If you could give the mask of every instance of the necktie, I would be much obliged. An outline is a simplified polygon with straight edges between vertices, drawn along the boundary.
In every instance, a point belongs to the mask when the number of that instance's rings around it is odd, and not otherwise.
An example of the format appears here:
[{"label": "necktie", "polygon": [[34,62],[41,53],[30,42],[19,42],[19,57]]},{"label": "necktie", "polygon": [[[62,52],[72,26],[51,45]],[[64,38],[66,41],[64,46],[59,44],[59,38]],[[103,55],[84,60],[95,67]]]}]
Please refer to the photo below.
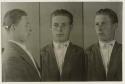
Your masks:
[{"label": "necktie", "polygon": [[103,61],[106,72],[107,75],[108,70],[109,58],[110,60],[109,51],[109,45],[108,44],[104,44],[103,49],[103,54],[104,56],[103,57],[104,61]]},{"label": "necktie", "polygon": [[58,62],[58,66],[60,71],[60,75],[62,72],[62,67],[64,60],[64,56],[63,58],[64,54],[64,46],[60,44],[58,46],[58,56],[57,54],[58,59],[57,57],[58,61],[56,62]]}]

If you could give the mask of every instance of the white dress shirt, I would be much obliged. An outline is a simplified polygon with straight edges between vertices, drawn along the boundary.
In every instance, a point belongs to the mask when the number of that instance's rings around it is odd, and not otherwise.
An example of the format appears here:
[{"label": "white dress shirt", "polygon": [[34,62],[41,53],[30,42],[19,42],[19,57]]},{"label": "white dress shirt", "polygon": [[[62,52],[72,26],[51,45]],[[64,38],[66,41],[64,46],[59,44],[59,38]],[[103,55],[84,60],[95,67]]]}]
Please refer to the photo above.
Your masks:
[{"label": "white dress shirt", "polygon": [[40,72],[39,71],[36,65],[35,61],[33,57],[26,47],[20,43],[12,40],[9,40],[9,41],[14,43],[21,47],[28,55],[32,61],[37,71],[40,78],[41,78]]},{"label": "white dress shirt", "polygon": [[114,40],[112,41],[111,41],[107,43],[105,43],[101,41],[99,41],[100,49],[101,54],[104,66],[106,71],[106,75],[107,75],[108,69],[109,64],[111,55],[115,42],[115,40]]},{"label": "white dress shirt", "polygon": [[60,73],[61,75],[62,71],[62,67],[63,65],[66,52],[69,45],[69,42],[71,41],[67,41],[63,43],[58,43],[53,41],[54,47],[54,51],[56,59]]}]

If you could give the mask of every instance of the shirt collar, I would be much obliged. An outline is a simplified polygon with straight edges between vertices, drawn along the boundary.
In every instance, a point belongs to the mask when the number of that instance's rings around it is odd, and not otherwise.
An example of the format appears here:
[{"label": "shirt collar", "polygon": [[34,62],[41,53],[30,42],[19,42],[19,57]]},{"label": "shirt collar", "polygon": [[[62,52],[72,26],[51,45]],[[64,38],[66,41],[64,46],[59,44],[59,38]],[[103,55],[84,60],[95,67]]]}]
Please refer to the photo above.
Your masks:
[{"label": "shirt collar", "polygon": [[117,40],[113,40],[111,41],[106,43],[99,40],[99,43],[100,47],[103,47],[105,44],[114,46],[114,45],[116,41]]},{"label": "shirt collar", "polygon": [[54,48],[55,46],[57,48],[58,45],[65,46],[63,47],[68,47],[70,42],[69,40],[62,43],[60,43],[53,41]]}]

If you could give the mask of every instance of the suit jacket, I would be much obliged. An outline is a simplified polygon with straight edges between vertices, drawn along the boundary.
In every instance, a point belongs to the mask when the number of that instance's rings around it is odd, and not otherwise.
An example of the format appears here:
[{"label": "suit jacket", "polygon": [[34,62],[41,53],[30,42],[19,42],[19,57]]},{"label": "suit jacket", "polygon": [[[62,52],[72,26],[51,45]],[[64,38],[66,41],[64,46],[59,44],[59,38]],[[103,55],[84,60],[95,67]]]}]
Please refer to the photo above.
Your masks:
[{"label": "suit jacket", "polygon": [[8,44],[3,53],[2,58],[2,81],[5,82],[19,82],[34,81],[39,81],[41,80],[35,67],[32,61],[28,55],[21,47],[16,44],[12,42],[8,42]]},{"label": "suit jacket", "polygon": [[66,53],[64,60],[64,62],[62,70],[62,74],[60,76],[60,74],[56,60],[53,47],[53,44],[50,44],[44,47],[41,51],[40,61],[41,67],[41,73],[43,81],[80,81],[85,80],[86,73],[85,70],[85,58],[83,49],[75,45],[74,45],[70,42],[68,47]]},{"label": "suit jacket", "polygon": [[97,43],[89,47],[86,51],[86,52],[88,56],[88,80],[93,81],[121,81],[122,79],[122,45],[116,42],[115,42],[111,55],[111,56],[108,69],[107,76],[106,75],[105,69],[103,63],[102,58],[100,52],[99,43]]}]

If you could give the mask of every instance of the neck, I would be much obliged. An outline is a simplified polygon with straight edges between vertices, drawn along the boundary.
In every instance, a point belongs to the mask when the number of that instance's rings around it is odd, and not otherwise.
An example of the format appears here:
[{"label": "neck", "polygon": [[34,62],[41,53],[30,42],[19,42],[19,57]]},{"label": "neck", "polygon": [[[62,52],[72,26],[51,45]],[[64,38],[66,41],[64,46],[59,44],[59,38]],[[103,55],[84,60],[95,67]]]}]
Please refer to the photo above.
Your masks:
[{"label": "neck", "polygon": [[68,41],[70,40],[62,41],[57,41],[53,40],[53,42],[58,43],[64,43]]},{"label": "neck", "polygon": [[98,40],[104,43],[108,43],[112,41],[114,41],[114,39],[106,41],[100,40]]}]

